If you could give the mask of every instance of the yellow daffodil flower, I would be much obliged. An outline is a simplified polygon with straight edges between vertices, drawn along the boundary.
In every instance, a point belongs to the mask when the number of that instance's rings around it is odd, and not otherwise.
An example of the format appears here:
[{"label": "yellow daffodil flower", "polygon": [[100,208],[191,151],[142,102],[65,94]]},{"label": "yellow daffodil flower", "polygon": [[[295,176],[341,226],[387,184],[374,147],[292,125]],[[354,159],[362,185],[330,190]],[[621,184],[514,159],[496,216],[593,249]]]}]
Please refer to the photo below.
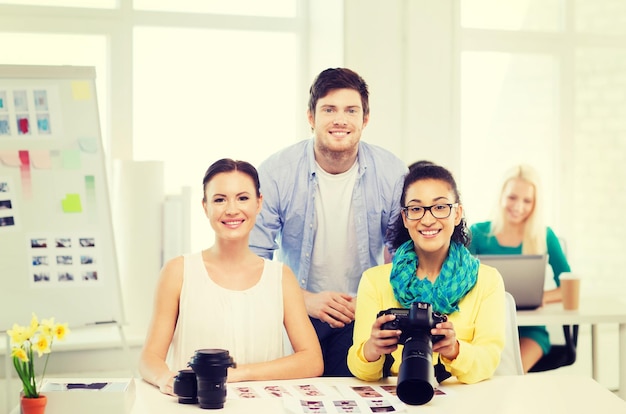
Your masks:
[{"label": "yellow daffodil flower", "polygon": [[28,356],[25,350],[21,348],[13,348],[11,356],[18,359],[22,362],[27,362],[29,361]]},{"label": "yellow daffodil flower", "polygon": [[36,350],[38,354],[39,358],[40,357],[44,354],[50,353],[51,351],[50,346],[51,344],[49,336],[41,335],[38,339],[33,345],[34,350]]},{"label": "yellow daffodil flower", "polygon": [[[30,324],[26,326],[22,326],[14,324],[12,329],[7,330],[7,333],[10,338],[12,347],[11,356],[13,360],[13,364],[22,383],[23,393],[26,398],[36,398],[40,395],[37,389],[37,384],[41,383],[45,374],[48,358],[51,351],[52,344],[55,339],[62,340],[69,332],[67,323],[59,324],[55,324],[54,318],[44,319],[40,322],[36,315],[33,312]],[[46,358],[41,379],[36,382],[33,355],[36,350],[39,357],[46,354]]]},{"label": "yellow daffodil flower", "polygon": [[49,318],[51,319],[43,319],[40,326],[40,330],[43,335],[49,336],[53,336],[54,334],[54,318]]},{"label": "yellow daffodil flower", "polygon": [[8,330],[7,333],[9,336],[13,345],[19,346],[23,343],[28,339],[27,334],[26,328],[18,325],[14,324],[12,329]]},{"label": "yellow daffodil flower", "polygon": [[63,323],[65,324],[56,324],[54,327],[53,334],[56,339],[63,340],[64,338],[70,331],[67,323]]}]

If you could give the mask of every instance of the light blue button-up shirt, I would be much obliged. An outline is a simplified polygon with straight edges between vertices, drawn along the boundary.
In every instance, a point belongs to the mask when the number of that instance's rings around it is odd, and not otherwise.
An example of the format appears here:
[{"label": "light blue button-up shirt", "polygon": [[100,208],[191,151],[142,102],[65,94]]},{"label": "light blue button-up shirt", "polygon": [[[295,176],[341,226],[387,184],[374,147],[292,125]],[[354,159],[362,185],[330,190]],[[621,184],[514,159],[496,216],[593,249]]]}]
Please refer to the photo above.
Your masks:
[{"label": "light blue button-up shirt", "polygon": [[[314,139],[309,139],[297,143],[272,155],[259,166],[258,170],[264,205],[250,236],[250,247],[257,254],[266,258],[273,258],[274,251],[278,250],[278,259],[290,267],[298,278],[301,287],[307,289],[310,274],[311,258],[316,231],[315,224],[315,198],[317,182],[314,152]],[[358,150],[358,162],[359,168],[353,192],[352,204],[357,237],[358,263],[354,263],[362,272],[383,262],[383,248],[387,229],[398,217],[400,210],[400,199],[404,176],[408,170],[404,162],[387,150],[361,141]],[[359,284],[356,279],[356,286],[351,286],[349,294],[355,294]]]}]

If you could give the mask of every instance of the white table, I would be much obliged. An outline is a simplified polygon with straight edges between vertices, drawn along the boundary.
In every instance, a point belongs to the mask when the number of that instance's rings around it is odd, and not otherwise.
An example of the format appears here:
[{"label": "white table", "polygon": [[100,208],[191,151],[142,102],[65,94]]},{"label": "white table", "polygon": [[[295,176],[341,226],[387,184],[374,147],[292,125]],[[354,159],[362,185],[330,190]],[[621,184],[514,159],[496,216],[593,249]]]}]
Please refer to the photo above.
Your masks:
[{"label": "white table", "polygon": [[[521,376],[501,376],[476,384],[461,384],[451,379],[443,383],[442,389],[449,394],[445,396],[436,395],[428,404],[420,406],[407,406],[406,412],[413,413],[429,412],[434,413],[450,413],[461,412],[465,414],[512,413],[530,413],[535,414],[550,413],[587,414],[591,412],[626,413],[626,403],[591,378],[585,376],[571,375],[534,374]],[[177,399],[160,393],[158,389],[140,380],[136,380],[136,398],[132,414],[163,414],[212,412],[208,410],[201,410],[199,406],[178,404]],[[284,406],[281,398],[248,400],[228,398],[224,408],[216,412],[225,413],[269,413],[274,414],[284,412]],[[371,384],[352,378],[315,378],[311,379],[264,382],[268,384],[289,384],[364,385]],[[396,384],[396,377],[375,384]],[[256,384],[254,383],[238,383],[237,385]]]},{"label": "white table", "polygon": [[[579,414],[587,414],[591,412],[626,413],[626,403],[590,377],[578,375],[560,375],[536,373],[531,375],[513,376],[499,376],[473,385],[461,384],[452,377],[442,384],[441,388],[447,395],[437,395],[427,404],[419,406],[406,406],[405,413],[428,413],[501,414],[553,414],[558,413]],[[266,414],[276,414],[285,412],[283,398],[236,399],[232,397],[232,386],[243,386],[286,385],[311,384],[323,387],[335,387],[361,385],[396,385],[396,376],[383,381],[372,383],[364,382],[354,378],[318,378],[278,381],[243,382],[229,385],[229,396],[222,410],[203,410],[197,405],[179,404],[176,397],[163,394],[155,387],[139,379],[135,379],[135,398],[130,414],[220,413]],[[67,407],[66,414],[84,414],[79,407]],[[19,414],[19,407],[15,407],[10,414]]]},{"label": "white table", "polygon": [[619,373],[619,396],[626,401],[626,299],[615,296],[605,297],[582,297],[578,311],[564,311],[561,303],[553,303],[532,311],[517,311],[517,321],[519,326],[550,325],[591,325],[592,343],[592,375],[594,379],[598,379],[598,325],[605,323],[617,323],[619,327],[619,346],[618,355],[619,363],[618,367]]}]

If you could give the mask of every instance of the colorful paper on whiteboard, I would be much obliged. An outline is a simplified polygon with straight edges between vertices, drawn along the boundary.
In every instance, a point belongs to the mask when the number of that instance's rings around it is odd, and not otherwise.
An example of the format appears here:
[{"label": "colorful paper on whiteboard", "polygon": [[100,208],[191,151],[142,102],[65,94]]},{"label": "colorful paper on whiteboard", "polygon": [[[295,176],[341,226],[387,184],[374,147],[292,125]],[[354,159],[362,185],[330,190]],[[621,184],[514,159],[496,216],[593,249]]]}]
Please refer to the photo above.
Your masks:
[{"label": "colorful paper on whiteboard", "polygon": [[91,92],[89,82],[85,81],[75,81],[71,83],[72,91],[72,95],[75,100],[87,100],[91,99]]},{"label": "colorful paper on whiteboard", "polygon": [[82,212],[82,207],[80,198],[80,194],[67,194],[65,199],[62,202],[62,208],[64,213],[78,213]]}]

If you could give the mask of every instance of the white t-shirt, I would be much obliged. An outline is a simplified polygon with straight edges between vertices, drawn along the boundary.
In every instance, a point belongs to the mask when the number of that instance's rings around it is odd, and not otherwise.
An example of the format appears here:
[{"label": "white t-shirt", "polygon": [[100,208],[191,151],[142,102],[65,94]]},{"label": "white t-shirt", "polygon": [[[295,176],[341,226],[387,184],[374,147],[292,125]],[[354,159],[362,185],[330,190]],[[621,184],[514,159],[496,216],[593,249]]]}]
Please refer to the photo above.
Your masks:
[{"label": "white t-shirt", "polygon": [[274,360],[283,356],[283,316],[282,263],[275,261],[265,260],[264,270],[258,283],[247,290],[239,291],[229,290],[218,285],[209,277],[200,252],[184,256],[184,271],[183,282],[179,304],[179,314],[168,357],[168,366],[174,371],[188,368],[187,364],[197,349],[215,348],[228,350],[237,364],[244,364]]},{"label": "white t-shirt", "polygon": [[327,290],[347,293],[356,296],[358,285],[361,275],[357,253],[356,232],[352,207],[352,201],[354,188],[358,171],[358,164],[357,162],[346,172],[338,174],[330,174],[326,172],[318,165],[317,174],[318,185],[315,197],[316,219],[316,230],[312,258],[311,270],[308,282],[307,290],[315,293]]}]

